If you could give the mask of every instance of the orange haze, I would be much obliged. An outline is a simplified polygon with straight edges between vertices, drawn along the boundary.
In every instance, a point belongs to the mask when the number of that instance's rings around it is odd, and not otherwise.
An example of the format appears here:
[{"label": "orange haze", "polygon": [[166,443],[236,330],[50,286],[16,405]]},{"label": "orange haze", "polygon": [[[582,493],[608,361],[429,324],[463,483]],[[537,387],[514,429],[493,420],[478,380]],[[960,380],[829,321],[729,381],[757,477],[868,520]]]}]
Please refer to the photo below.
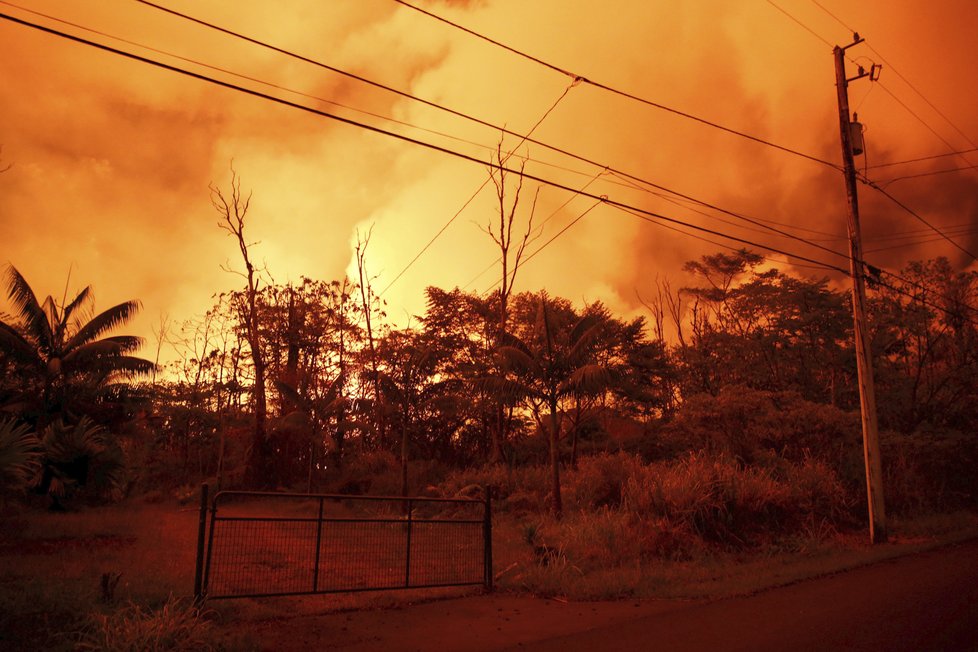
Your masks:
[{"label": "orange haze", "polygon": [[[236,244],[217,227],[207,184],[228,185],[230,160],[253,196],[248,226],[256,257],[279,283],[305,276],[332,279],[349,272],[357,233],[374,227],[367,260],[377,290],[384,290],[486,179],[487,167],[159,69],[0,20],[0,166],[14,164],[0,176],[0,262],[15,264],[41,294],[62,294],[69,269],[71,288],[93,283],[101,309],[129,297],[142,300],[144,312],[132,329],[148,337],[162,313],[179,322],[209,308],[213,294],[241,283],[221,266],[239,267]],[[978,46],[973,42],[978,6],[973,0],[908,1],[752,0],[677,2],[570,0],[423,2],[428,9],[570,72],[833,163],[840,161],[833,61],[829,44],[849,44],[852,35],[830,12],[867,38],[848,52],[861,65],[886,60],[879,85],[864,79],[850,85],[850,99],[866,127],[867,153],[860,166],[973,149],[978,138]],[[161,0],[167,6],[524,134],[535,125],[574,80],[387,0],[294,0],[285,3]],[[537,127],[533,138],[732,211],[781,224],[781,228],[843,252],[845,190],[839,173],[827,167],[578,82]],[[486,160],[500,133],[207,29],[130,0],[89,3],[23,0],[0,4],[0,12],[89,38]],[[519,271],[517,290],[544,288],[577,302],[601,299],[622,314],[640,309],[635,291],[649,294],[657,276],[669,275],[682,286],[681,263],[720,247],[600,204]],[[482,229],[495,213],[491,183],[384,295],[396,323],[422,311],[425,285],[486,290],[494,283],[496,250]],[[894,181],[886,189],[971,251],[977,251],[978,173],[967,170]],[[867,187],[860,188],[868,260],[893,269],[915,258],[945,255],[961,266],[973,261],[953,246],[921,232],[905,239],[886,239],[924,226]],[[590,183],[588,192],[843,267],[846,260],[671,197],[642,192],[606,173]],[[544,225],[533,251],[596,202],[546,186],[539,191],[535,223]],[[526,143],[526,172],[580,189],[602,170]],[[866,168],[878,180],[978,164],[978,151],[893,168]],[[53,17],[306,94],[289,93],[57,22]],[[771,254],[786,270],[819,275],[793,258]],[[526,181],[521,207],[528,212],[537,184]]]}]

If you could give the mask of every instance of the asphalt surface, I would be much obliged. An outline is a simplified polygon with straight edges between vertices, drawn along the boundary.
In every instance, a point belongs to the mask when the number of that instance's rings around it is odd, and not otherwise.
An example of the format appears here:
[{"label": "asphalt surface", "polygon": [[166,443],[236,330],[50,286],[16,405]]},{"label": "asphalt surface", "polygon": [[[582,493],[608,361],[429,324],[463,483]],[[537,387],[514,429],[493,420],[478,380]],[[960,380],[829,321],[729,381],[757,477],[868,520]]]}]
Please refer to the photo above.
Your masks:
[{"label": "asphalt surface", "polygon": [[749,597],[722,600],[648,616],[563,637],[519,644],[506,649],[539,652],[572,652],[580,650],[653,651],[822,651],[826,650],[908,652],[944,651],[949,652],[978,650],[978,542],[972,542],[884,562],[843,573],[771,590]]},{"label": "asphalt surface", "polygon": [[491,652],[520,650],[525,652],[628,651],[658,652],[812,651],[947,652],[978,651],[978,541],[971,541],[769,590],[751,596],[709,601],[654,600],[609,602],[565,602],[502,594],[494,594],[405,605],[396,608],[288,616],[253,622],[249,629],[264,650],[279,652],[308,652],[312,650],[381,651]]}]

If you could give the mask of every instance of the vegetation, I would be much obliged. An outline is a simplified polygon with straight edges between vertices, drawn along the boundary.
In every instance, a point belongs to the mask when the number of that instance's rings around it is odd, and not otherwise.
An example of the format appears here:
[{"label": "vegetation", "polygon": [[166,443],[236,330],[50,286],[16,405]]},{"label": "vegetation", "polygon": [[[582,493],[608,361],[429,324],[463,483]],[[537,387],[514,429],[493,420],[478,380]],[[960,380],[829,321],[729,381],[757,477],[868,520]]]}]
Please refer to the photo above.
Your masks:
[{"label": "vegetation", "polygon": [[[0,456],[6,493],[32,489],[60,496],[93,478],[102,496],[115,489],[166,491],[212,478],[221,486],[269,486],[317,491],[362,489],[383,483],[366,461],[391,453],[399,462],[394,492],[417,492],[479,467],[505,468],[507,479],[544,464],[551,479],[532,507],[559,515],[564,511],[560,473],[589,467],[592,456],[627,451],[630,461],[665,477],[667,468],[690,473],[699,459],[742,488],[766,478],[773,492],[801,469],[843,492],[825,518],[835,528],[859,527],[862,488],[856,384],[847,293],[832,289],[826,279],[800,279],[763,266],[763,259],[748,251],[711,255],[685,266],[697,284],[674,291],[664,283],[649,306],[654,323],[618,319],[599,303],[580,308],[543,292],[483,297],[457,290],[427,289],[428,308],[415,328],[391,330],[366,278],[260,285],[245,246],[246,285],[241,292],[218,296],[213,309],[169,337],[181,355],[151,382],[138,380],[155,366],[133,355],[138,338],[107,334],[133,316],[139,303],[127,302],[86,319],[92,296],[90,287],[62,305],[49,296],[41,303],[16,268],[8,268],[7,285],[15,315],[0,323],[0,401],[7,416],[0,430]],[[976,440],[972,431],[978,386],[975,322],[976,274],[954,272],[945,259],[908,265],[900,285],[878,286],[870,304],[887,477],[897,512],[972,507],[974,503]],[[213,191],[230,234],[243,229],[248,203],[234,179],[229,199]],[[716,542],[757,540],[734,519],[730,538],[711,528]],[[506,332],[498,330],[505,309]]]},{"label": "vegetation", "polygon": [[[136,314],[134,300],[95,315],[90,287],[65,302],[38,298],[16,268],[7,270],[7,286],[14,315],[0,315],[0,503],[12,515],[35,509],[41,493],[50,507],[72,511],[129,497],[151,502],[190,495],[203,480],[224,488],[270,487],[308,492],[465,495],[478,485],[494,487],[499,585],[538,593],[586,596],[688,595],[689,578],[725,575],[733,561],[817,557],[829,546],[861,537],[867,521],[857,389],[847,294],[824,279],[798,278],[770,268],[751,251],[717,254],[687,264],[693,283],[677,290],[662,281],[648,304],[651,320],[618,318],[599,302],[581,307],[543,292],[488,296],[428,287],[426,311],[413,328],[391,329],[365,272],[365,241],[358,252],[359,279],[303,280],[293,284],[258,283],[241,230],[248,203],[235,185],[226,203],[214,192],[248,267],[243,290],[217,296],[213,308],[167,335],[178,357],[148,380],[156,365],[135,356],[139,339],[109,333]],[[870,311],[888,512],[900,523],[939,522],[941,514],[973,513],[978,502],[978,441],[972,425],[978,417],[978,276],[940,259],[910,264],[897,283],[873,288]],[[150,599],[126,588],[132,606],[95,607],[91,591],[61,603],[39,586],[25,588],[59,624],[47,630],[67,632],[59,641],[35,639],[38,646],[101,649],[222,649],[208,619],[167,595],[188,586],[186,578],[157,587]],[[59,515],[45,515],[46,536],[0,542],[37,556],[57,546],[127,546],[128,538],[98,531],[82,537],[57,537]],[[192,552],[186,542],[178,561],[189,574]]]}]

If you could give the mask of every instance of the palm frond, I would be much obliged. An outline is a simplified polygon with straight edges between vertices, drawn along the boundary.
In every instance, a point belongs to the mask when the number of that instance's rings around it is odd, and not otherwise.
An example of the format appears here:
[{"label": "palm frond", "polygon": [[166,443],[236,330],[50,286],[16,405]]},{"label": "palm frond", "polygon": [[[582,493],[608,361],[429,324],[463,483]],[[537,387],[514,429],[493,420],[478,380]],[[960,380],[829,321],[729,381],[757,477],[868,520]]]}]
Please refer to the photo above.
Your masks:
[{"label": "palm frond", "polygon": [[66,324],[76,310],[92,298],[92,291],[91,286],[87,286],[66,306],[64,308],[62,312],[62,319]]},{"label": "palm frond", "polygon": [[613,383],[614,375],[607,367],[597,364],[588,364],[575,369],[571,375],[561,384],[561,393],[566,393],[573,391],[584,393],[597,393],[603,391]]},{"label": "palm frond", "polygon": [[591,325],[587,328],[579,331],[575,326],[575,336],[571,341],[571,345],[567,353],[567,358],[572,361],[576,361],[586,357],[592,345],[600,336],[603,325],[601,322]]},{"label": "palm frond", "polygon": [[524,383],[514,379],[496,376],[486,376],[472,380],[473,384],[478,390],[499,398],[508,403],[515,403],[526,398],[538,398],[538,391],[530,384]]},{"label": "palm frond", "polygon": [[585,334],[595,330],[595,326],[602,325],[605,321],[604,317],[600,314],[590,313],[581,318],[573,327],[570,334],[570,342],[576,342],[584,338]]},{"label": "palm frond", "polygon": [[0,322],[0,349],[6,352],[19,361],[41,363],[37,355],[37,349],[19,332],[14,328],[6,323]]},{"label": "palm frond", "polygon": [[518,348],[510,346],[502,346],[496,349],[497,360],[504,370],[513,372],[519,374],[527,373],[537,369],[539,365],[535,357],[525,349]]},{"label": "palm frond", "polygon": [[45,313],[38,301],[31,287],[17,269],[11,265],[7,269],[6,285],[9,297],[16,311],[28,334],[43,346],[49,346],[51,341],[51,329]]},{"label": "palm frond", "polygon": [[95,316],[76,333],[65,345],[65,349],[69,351],[95,340],[108,331],[127,322],[134,317],[141,307],[140,302],[134,300],[122,303],[110,308]]},{"label": "palm frond", "polygon": [[30,428],[11,419],[2,419],[0,423],[0,492],[7,493],[25,488],[36,474],[40,464],[40,442]]},{"label": "palm frond", "polygon": [[156,365],[151,361],[132,356],[118,356],[108,360],[108,369],[106,369],[110,378],[120,378],[133,379],[149,375],[156,369]]}]

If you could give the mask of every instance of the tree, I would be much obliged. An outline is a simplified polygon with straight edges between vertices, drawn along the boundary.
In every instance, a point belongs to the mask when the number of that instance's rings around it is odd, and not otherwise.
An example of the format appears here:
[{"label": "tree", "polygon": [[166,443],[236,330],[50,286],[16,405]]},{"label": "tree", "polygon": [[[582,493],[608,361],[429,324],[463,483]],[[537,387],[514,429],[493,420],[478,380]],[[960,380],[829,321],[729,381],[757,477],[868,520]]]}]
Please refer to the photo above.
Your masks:
[{"label": "tree", "polygon": [[595,362],[595,343],[606,324],[602,312],[591,312],[571,323],[566,317],[574,312],[563,309],[544,292],[538,296],[536,318],[530,330],[523,339],[513,335],[508,336],[504,345],[497,348],[500,364],[505,373],[498,388],[505,394],[528,402],[535,415],[540,415],[540,407],[546,408],[546,423],[540,422],[548,434],[551,481],[552,512],[559,517],[562,512],[562,506],[559,470],[559,444],[562,401],[578,392],[596,391],[611,384],[611,374],[606,367]]},{"label": "tree", "polygon": [[[496,245],[500,253],[501,274],[498,294],[499,304],[499,323],[496,338],[497,345],[505,341],[508,331],[509,301],[515,282],[516,274],[530,237],[539,189],[535,195],[527,221],[526,229],[513,251],[514,239],[513,232],[523,186],[525,161],[521,165],[511,199],[507,187],[510,173],[504,167],[512,154],[502,155],[502,139],[497,145],[494,159],[490,157],[489,174],[496,190],[498,223],[494,228],[492,220],[484,229]],[[505,440],[508,420],[501,402],[496,409],[496,423],[492,431],[491,461],[495,462],[501,459],[502,445]]]},{"label": "tree", "polygon": [[[421,319],[425,335],[439,353],[438,376],[447,380],[451,379],[459,389],[454,408],[454,416],[461,419],[453,450],[455,458],[469,461],[491,459],[493,447],[496,442],[492,434],[498,425],[497,414],[500,404],[500,398],[493,389],[477,381],[495,373],[494,346],[497,325],[494,299],[456,289],[447,291],[434,287],[426,287],[427,309]],[[511,418],[511,407],[503,413],[508,422]]]},{"label": "tree", "polygon": [[408,496],[408,458],[412,432],[420,429],[425,410],[431,399],[436,358],[436,352],[430,342],[426,342],[423,334],[410,330],[392,331],[382,342],[380,349],[386,367],[379,372],[384,402],[390,414],[389,423],[398,427],[400,431],[401,495]]},{"label": "tree", "polygon": [[10,265],[6,274],[7,292],[16,313],[16,322],[0,321],[0,348],[22,373],[18,389],[7,397],[8,407],[17,407],[23,419],[40,431],[57,418],[75,422],[85,414],[94,415],[127,399],[130,379],[151,373],[154,367],[152,362],[130,355],[142,345],[141,338],[127,335],[105,336],[108,332],[130,320],[140,308],[139,301],[128,301],[103,311],[86,321],[85,316],[93,301],[92,286],[86,287],[71,300],[60,304],[50,296],[40,303],[33,290],[17,269]]},{"label": "tree", "polygon": [[874,351],[879,378],[881,423],[909,434],[925,424],[969,431],[978,417],[978,329],[975,325],[978,309],[978,272],[956,272],[945,257],[932,260],[912,262],[901,271],[900,280],[877,288],[877,295],[870,304]]},{"label": "tree", "polygon": [[230,189],[228,197],[216,186],[210,184],[211,203],[220,216],[219,227],[236,239],[245,267],[244,277],[246,281],[245,291],[237,306],[239,317],[245,328],[245,334],[249,347],[255,375],[253,387],[255,422],[251,448],[249,455],[247,479],[252,486],[264,486],[269,483],[268,468],[272,452],[267,433],[267,410],[265,365],[259,333],[259,318],[257,302],[260,281],[255,267],[251,260],[248,242],[245,235],[245,223],[250,204],[251,194],[244,196],[241,191],[240,180],[232,165]]},{"label": "tree", "polygon": [[853,399],[853,374],[846,354],[851,323],[846,295],[828,288],[828,279],[797,279],[774,269],[760,269],[762,258],[751,252],[743,250],[730,254],[716,254],[688,263],[684,268],[705,283],[682,290],[692,301],[692,337],[677,349],[684,373],[683,391],[687,396],[702,392],[716,395],[724,385],[739,384],[770,391],[797,390],[810,400],[848,406]]},{"label": "tree", "polygon": [[380,318],[385,314],[380,310],[379,299],[373,292],[370,278],[366,270],[366,250],[369,244],[373,226],[365,236],[361,237],[358,230],[357,236],[356,255],[363,315],[366,331],[369,354],[370,377],[373,394],[373,413],[379,444],[382,448],[386,442],[386,424],[380,399],[381,393],[373,318],[375,311]]}]

